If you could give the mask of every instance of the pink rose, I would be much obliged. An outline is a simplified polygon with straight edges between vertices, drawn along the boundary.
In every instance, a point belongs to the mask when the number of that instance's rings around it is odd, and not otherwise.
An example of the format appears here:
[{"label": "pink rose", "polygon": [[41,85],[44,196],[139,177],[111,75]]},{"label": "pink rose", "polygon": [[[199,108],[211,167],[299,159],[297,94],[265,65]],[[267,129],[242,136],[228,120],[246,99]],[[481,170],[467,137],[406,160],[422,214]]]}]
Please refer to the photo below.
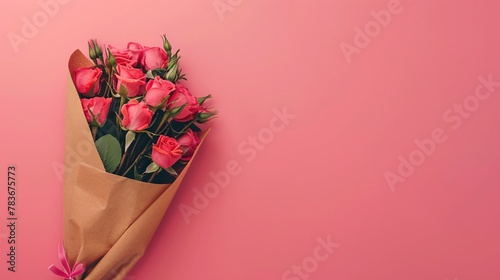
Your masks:
[{"label": "pink rose", "polygon": [[181,146],[182,151],[183,149],[183,154],[181,158],[181,160],[186,161],[190,161],[195,151],[199,144],[199,139],[190,128],[187,133],[184,134],[177,140]]},{"label": "pink rose", "polygon": [[168,55],[164,49],[157,47],[150,47],[152,48],[145,47],[143,52],[143,56],[141,62],[141,63],[145,69],[146,70],[154,70],[160,68],[165,68],[168,62]]},{"label": "pink rose", "polygon": [[175,85],[169,81],[161,79],[159,76],[156,76],[155,79],[149,81],[146,87],[146,91],[145,100],[146,104],[152,107],[160,107],[164,105],[168,98],[171,92],[175,91]]},{"label": "pink rose", "polygon": [[180,159],[182,155],[182,151],[179,143],[174,139],[167,136],[161,135],[158,140],[156,144],[152,148],[152,154],[151,156],[153,161],[159,166],[166,169],[172,166]]},{"label": "pink rose", "polygon": [[186,122],[192,120],[194,116],[200,109],[197,99],[189,93],[188,89],[180,84],[175,84],[176,89],[171,95],[168,101],[169,104],[171,104],[170,107],[172,109],[186,104],[182,111],[175,117],[173,119],[179,122]]},{"label": "pink rose", "polygon": [[135,62],[134,63],[132,66],[138,66],[140,63],[142,59],[144,47],[138,43],[133,42],[129,42],[127,46],[127,49],[132,53],[131,60]]},{"label": "pink rose", "polygon": [[95,97],[96,98],[85,99],[81,99],[81,103],[83,108],[84,114],[89,124],[95,125],[102,126],[104,125],[107,119],[112,99],[113,98]]},{"label": "pink rose", "polygon": [[134,66],[137,64],[137,60],[134,61],[132,58],[133,57],[133,53],[128,49],[119,49],[111,46],[107,46],[115,58],[117,66],[118,65],[127,65]]},{"label": "pink rose", "polygon": [[143,101],[139,103],[137,100],[130,100],[128,103],[122,106],[121,110],[122,116],[123,114],[122,126],[129,130],[134,131],[141,131],[147,129],[150,125],[154,114]]},{"label": "pink rose", "polygon": [[145,92],[146,78],[145,74],[139,69],[134,68],[129,65],[117,65],[117,69],[118,73],[115,74],[114,85],[115,90],[118,92],[122,84],[126,88],[128,92],[127,96],[130,98],[136,97],[141,95]]},{"label": "pink rose", "polygon": [[89,96],[93,96],[100,91],[100,80],[102,73],[101,69],[97,68],[94,68],[78,68],[75,72],[75,85],[78,92],[83,95]]}]

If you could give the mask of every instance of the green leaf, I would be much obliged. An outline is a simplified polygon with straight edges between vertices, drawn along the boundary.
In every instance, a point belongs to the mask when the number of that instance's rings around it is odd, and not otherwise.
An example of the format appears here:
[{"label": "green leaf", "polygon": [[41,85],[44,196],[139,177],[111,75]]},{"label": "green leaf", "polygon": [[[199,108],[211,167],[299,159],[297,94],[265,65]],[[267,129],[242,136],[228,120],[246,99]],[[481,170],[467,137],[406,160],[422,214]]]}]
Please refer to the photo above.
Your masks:
[{"label": "green leaf", "polygon": [[102,161],[107,172],[111,173],[115,171],[120,163],[122,155],[121,148],[120,144],[116,138],[109,134],[108,134],[96,140],[95,144]]},{"label": "green leaf", "polygon": [[163,169],[171,175],[175,177],[178,177],[178,175],[176,171],[171,167],[170,167],[166,169]]},{"label": "green leaf", "polygon": [[217,111],[210,111],[212,112],[204,113],[200,113],[197,117],[197,119],[196,119],[198,123],[205,123],[209,121],[213,116],[217,115]]},{"label": "green leaf", "polygon": [[211,94],[208,95],[204,97],[198,98],[197,99],[197,103],[198,101],[199,105],[203,105],[203,104],[207,99],[212,98]]},{"label": "green leaf", "polygon": [[142,181],[143,176],[139,172],[137,169],[137,165],[135,166],[134,167],[134,179],[137,180]]},{"label": "green leaf", "polygon": [[170,113],[169,117],[175,117],[180,114],[182,110],[186,107],[186,104],[184,104],[184,105],[173,108]]},{"label": "green leaf", "polygon": [[152,162],[146,169],[147,170],[143,173],[145,174],[149,173],[153,173],[159,170],[160,168],[156,163]]},{"label": "green leaf", "polygon": [[129,147],[135,139],[136,134],[135,132],[130,130],[130,131],[127,132],[126,137],[125,151],[127,151]]},{"label": "green leaf", "polygon": [[122,84],[121,83],[118,93],[118,95],[122,97],[127,97],[128,95],[128,91],[126,87]]}]

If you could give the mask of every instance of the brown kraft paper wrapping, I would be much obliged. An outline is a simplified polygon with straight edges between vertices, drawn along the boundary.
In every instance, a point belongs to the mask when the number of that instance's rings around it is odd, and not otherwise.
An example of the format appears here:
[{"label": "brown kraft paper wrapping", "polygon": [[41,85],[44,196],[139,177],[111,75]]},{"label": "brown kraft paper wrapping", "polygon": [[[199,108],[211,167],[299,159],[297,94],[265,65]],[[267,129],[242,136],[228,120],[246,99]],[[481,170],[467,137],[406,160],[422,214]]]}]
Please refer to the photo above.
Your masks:
[{"label": "brown kraft paper wrapping", "polygon": [[[174,183],[170,185],[153,184],[137,181],[105,172],[104,168],[94,143],[82,109],[78,94],[70,76],[68,83],[66,98],[65,155],[64,190],[64,247],[71,266],[80,261],[87,266],[85,273],[76,279],[97,280],[122,280],[144,253],[185,175],[198,151],[196,151],[191,161],[187,164]],[[92,66],[92,62],[78,50],[71,55],[69,69],[71,76],[76,68]],[[200,145],[201,145],[208,131],[201,136]]]}]

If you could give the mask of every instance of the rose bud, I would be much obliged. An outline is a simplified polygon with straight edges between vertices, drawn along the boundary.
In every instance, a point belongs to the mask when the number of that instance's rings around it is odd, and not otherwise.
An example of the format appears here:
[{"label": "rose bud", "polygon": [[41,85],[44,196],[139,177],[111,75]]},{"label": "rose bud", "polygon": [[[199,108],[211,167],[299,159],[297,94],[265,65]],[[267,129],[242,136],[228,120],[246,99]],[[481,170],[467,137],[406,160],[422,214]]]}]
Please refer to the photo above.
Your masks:
[{"label": "rose bud", "polygon": [[198,103],[196,98],[189,93],[188,89],[180,84],[175,84],[176,89],[171,95],[168,101],[171,109],[184,105],[186,105],[181,111],[178,115],[176,115],[173,119],[179,122],[186,122],[192,120],[195,114],[199,111],[200,107]]},{"label": "rose bud", "polygon": [[143,56],[141,62],[141,63],[145,69],[146,70],[154,70],[159,68],[163,68],[167,65],[168,61],[168,55],[164,49],[157,47],[150,47],[152,48],[145,47],[143,52]]},{"label": "rose bud", "polygon": [[97,40],[93,40],[93,43],[94,45],[97,58],[101,59],[102,61],[103,59],[103,54],[102,49],[97,42]]},{"label": "rose bud", "polygon": [[132,58],[133,57],[133,53],[128,49],[120,49],[110,46],[109,45],[109,49],[111,53],[114,57],[117,65],[127,65],[134,66],[137,64],[137,60],[134,61]]},{"label": "rose bud", "polygon": [[108,47],[107,50],[107,58],[105,62],[106,66],[115,70],[117,65],[117,64],[116,60],[114,56],[109,49]]},{"label": "rose bud", "polygon": [[192,157],[195,151],[199,144],[199,139],[190,128],[186,133],[179,137],[177,141],[178,141],[181,146],[183,153],[181,160],[185,161],[189,161]]},{"label": "rose bud", "polygon": [[167,169],[174,165],[182,156],[182,152],[180,144],[174,139],[167,136],[161,135],[158,140],[156,144],[152,148],[152,154],[151,156],[153,161],[159,166],[165,169]]},{"label": "rose bud", "polygon": [[168,71],[165,77],[166,79],[170,81],[175,82],[179,79],[179,75],[178,64],[174,64]]},{"label": "rose bud", "polygon": [[135,132],[144,130],[149,127],[152,120],[154,114],[143,101],[139,103],[137,100],[130,100],[129,102],[122,106],[121,110],[122,116],[123,114],[122,126],[127,129]]},{"label": "rose bud", "polygon": [[112,99],[113,98],[95,97],[96,98],[85,99],[81,99],[81,103],[83,108],[84,114],[89,124],[100,127],[104,125],[107,119]]},{"label": "rose bud", "polygon": [[96,61],[97,55],[96,55],[94,43],[92,40],[89,40],[88,43],[89,52],[89,56],[95,63]]},{"label": "rose bud", "polygon": [[83,95],[88,96],[93,96],[100,91],[100,81],[102,73],[101,69],[97,68],[78,68],[75,72],[75,85],[78,92]]},{"label": "rose bud", "polygon": [[117,74],[115,74],[114,84],[114,88],[118,93],[122,85],[126,88],[127,92],[127,96],[130,98],[136,97],[141,95],[145,92],[146,78],[145,74],[139,69],[134,68],[129,65],[123,66],[125,65],[117,65]]},{"label": "rose bud", "polygon": [[171,92],[175,91],[175,85],[169,81],[161,79],[158,75],[154,79],[149,81],[146,87],[146,91],[145,100],[146,104],[152,107],[158,108],[164,106],[164,104],[167,100]]},{"label": "rose bud", "polygon": [[130,52],[131,54],[131,58],[129,58],[133,61],[133,65],[131,66],[138,66],[140,63],[142,59],[144,47],[138,43],[133,42],[129,42],[127,46],[127,48]]},{"label": "rose bud", "polygon": [[197,120],[195,120],[199,123],[205,123],[209,121],[215,116],[217,115],[217,111],[210,111],[206,108],[204,107],[200,107],[200,110],[198,111]]},{"label": "rose bud", "polygon": [[163,40],[164,48],[170,58],[171,54],[172,47],[166,36],[167,35],[162,35]]}]

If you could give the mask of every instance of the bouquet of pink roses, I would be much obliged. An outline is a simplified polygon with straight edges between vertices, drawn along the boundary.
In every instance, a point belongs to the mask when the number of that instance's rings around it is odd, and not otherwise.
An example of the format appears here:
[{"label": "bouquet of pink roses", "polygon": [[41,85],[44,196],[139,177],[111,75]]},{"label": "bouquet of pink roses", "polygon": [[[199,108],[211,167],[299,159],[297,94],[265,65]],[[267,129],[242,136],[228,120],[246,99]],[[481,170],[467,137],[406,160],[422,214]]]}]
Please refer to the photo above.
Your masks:
[{"label": "bouquet of pink roses", "polygon": [[202,132],[200,126],[214,117],[216,113],[205,106],[205,102],[211,95],[195,98],[181,82],[186,78],[179,66],[179,51],[172,53],[171,45],[164,34],[162,47],[145,47],[137,43],[129,43],[126,49],[119,49],[109,46],[101,47],[94,39],[89,42],[89,59],[79,51],[75,51],[69,61],[71,81],[68,85],[65,140],[68,151],[79,151],[65,156],[64,189],[64,246],[59,249],[62,269],[51,265],[50,270],[60,276],[70,279],[122,279],[144,253],[155,231],[208,131]]}]

